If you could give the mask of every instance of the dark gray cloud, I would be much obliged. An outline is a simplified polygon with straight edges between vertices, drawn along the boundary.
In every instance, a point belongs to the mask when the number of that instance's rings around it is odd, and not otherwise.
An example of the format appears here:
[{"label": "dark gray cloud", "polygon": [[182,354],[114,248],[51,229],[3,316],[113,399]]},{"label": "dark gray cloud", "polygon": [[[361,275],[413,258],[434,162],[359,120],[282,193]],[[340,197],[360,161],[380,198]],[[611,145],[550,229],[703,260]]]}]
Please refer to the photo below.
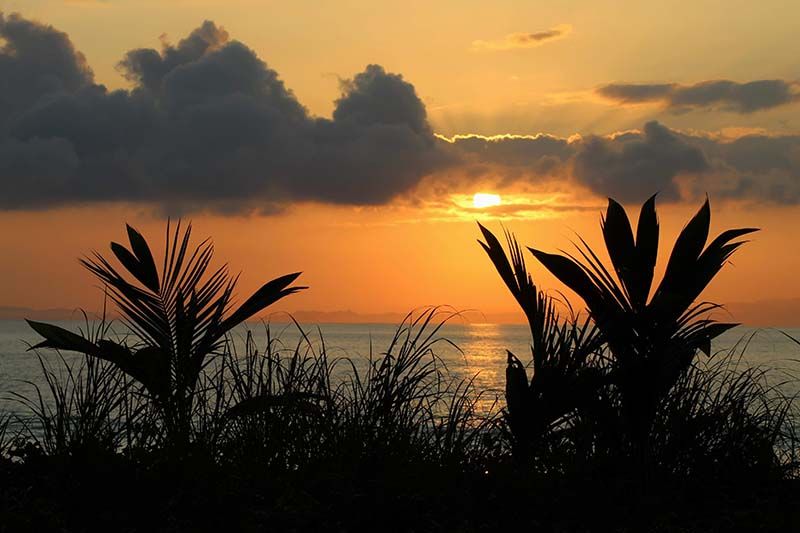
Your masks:
[{"label": "dark gray cloud", "polygon": [[191,32],[189,36],[179,42],[177,46],[166,44],[160,52],[150,48],[135,49],[128,52],[118,66],[126,78],[151,91],[159,91],[165,76],[179,66],[199,60],[208,52],[218,49],[229,42],[229,35],[224,29],[217,27],[212,21],[205,21],[200,27]]},{"label": "dark gray cloud", "polygon": [[713,190],[720,196],[737,199],[754,199],[779,204],[800,204],[800,136],[796,135],[773,136],[761,134],[750,134],[725,142],[699,137],[689,137],[690,141],[702,149],[711,163],[714,170]]},{"label": "dark gray cloud", "polygon": [[369,65],[365,71],[357,75],[351,80],[342,81],[343,95],[336,102],[336,107],[333,113],[334,122],[347,123],[364,127],[387,124],[404,125],[416,133],[430,136],[432,132],[427,120],[426,111],[415,93],[413,86],[403,80],[400,75],[386,74],[382,68],[376,65]]},{"label": "dark gray cloud", "polygon": [[544,159],[553,159],[563,164],[571,155],[573,151],[569,142],[565,139],[550,135],[540,134],[536,135],[501,135],[493,136],[469,135],[457,135],[450,140],[462,153],[471,155],[475,160],[510,166],[538,167]]},{"label": "dark gray cloud", "polygon": [[745,113],[750,113],[773,108],[800,100],[800,88],[796,82],[774,80],[759,80],[743,83],[726,80],[714,80],[701,82],[693,85],[665,84],[609,84],[597,89],[597,93],[607,98],[623,103],[661,102],[673,112],[683,112],[694,109],[717,109]]},{"label": "dark gray cloud", "polygon": [[[433,133],[422,102],[410,82],[373,64],[343,83],[331,118],[312,117],[268,64],[212,22],[206,22],[175,45],[129,51],[119,64],[119,71],[134,84],[131,90],[111,91],[95,82],[92,71],[64,33],[11,14],[0,21],[0,209],[30,209],[113,201],[145,202],[169,211],[212,210],[227,213],[251,211],[276,212],[292,202],[307,201],[357,205],[381,205],[426,185],[443,196],[491,179],[501,186],[522,184],[569,189],[577,185],[596,195],[612,195],[623,201],[639,201],[660,190],[665,201],[710,191],[721,196],[800,204],[800,137],[752,135],[729,141],[678,132],[656,122],[645,123],[643,130],[608,136],[561,138],[549,135],[457,136],[448,140]],[[674,86],[653,86],[628,93],[627,98],[674,98]],[[709,102],[709,97],[694,95],[687,102]]]},{"label": "dark gray cloud", "polygon": [[693,174],[705,172],[709,166],[703,153],[699,148],[691,145],[664,126],[656,122],[648,122],[641,133],[621,135],[611,138],[592,136],[582,141],[574,160],[574,176],[582,183],[598,194],[606,194],[624,202],[638,201],[658,191],[664,200],[679,200],[680,194],[675,178],[682,174]]},{"label": "dark gray cloud", "polygon": [[208,21],[176,45],[130,51],[119,64],[120,71],[135,84],[131,91],[110,91],[94,82],[91,71],[63,33],[14,15],[1,20],[5,47],[0,56],[0,75],[10,82],[0,85],[2,101],[10,110],[0,122],[0,207],[29,208],[80,202],[126,200],[159,203],[170,209],[273,210],[276,204],[304,200],[351,204],[381,204],[417,185],[420,179],[448,162],[448,155],[439,149],[426,117],[426,110],[411,84],[375,64],[344,83],[332,119],[312,117],[273,71],[244,44],[231,40],[225,31]]},{"label": "dark gray cloud", "polygon": [[447,140],[458,154],[459,161],[458,168],[459,173],[465,176],[480,179],[490,175],[500,186],[521,180],[533,183],[539,183],[557,179],[567,179],[567,165],[574,153],[574,147],[565,139],[543,134],[530,136],[520,135],[501,135],[488,137],[477,135],[459,135]]},{"label": "dark gray cloud", "polygon": [[474,135],[457,136],[446,140],[460,155],[458,170],[462,180],[493,180],[501,185],[510,182],[537,185],[567,184],[580,186],[599,196],[611,196],[623,202],[639,203],[657,191],[665,202],[696,198],[707,193],[731,199],[788,204],[800,204],[800,136],[747,135],[733,140],[726,140],[698,134],[690,135],[673,130],[657,122],[649,122],[639,131],[626,132],[608,136],[592,136],[564,139],[546,135],[485,137]]},{"label": "dark gray cloud", "polygon": [[4,122],[21,109],[26,109],[43,99],[66,92],[74,92],[92,83],[93,75],[83,55],[75,50],[67,35],[56,30],[52,27],[34,23],[14,14],[7,16],[0,13],[0,104],[0,123]]},{"label": "dark gray cloud", "polygon": [[667,100],[676,87],[676,84],[609,84],[596,89],[597,93],[607,98],[618,101],[622,103],[633,103],[654,102]]},{"label": "dark gray cloud", "polygon": [[676,179],[679,175],[704,173],[709,168],[702,150],[657,122],[648,122],[641,132],[630,132],[609,137],[592,136],[570,140],[545,135],[529,136],[498,136],[494,137],[458,136],[450,140],[460,152],[471,155],[471,162],[464,157],[464,164],[472,168],[472,174],[479,178],[497,175],[502,176],[501,182],[511,179],[535,184],[571,180],[601,196],[612,196],[622,201],[637,201],[659,191],[665,201],[679,200],[680,194]]}]

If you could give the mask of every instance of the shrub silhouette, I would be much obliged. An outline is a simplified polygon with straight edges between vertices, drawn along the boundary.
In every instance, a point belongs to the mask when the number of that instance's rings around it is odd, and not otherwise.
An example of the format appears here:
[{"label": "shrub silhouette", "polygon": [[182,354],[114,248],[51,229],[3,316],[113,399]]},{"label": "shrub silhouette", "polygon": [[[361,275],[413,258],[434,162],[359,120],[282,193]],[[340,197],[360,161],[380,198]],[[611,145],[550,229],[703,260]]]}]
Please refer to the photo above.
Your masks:
[{"label": "shrub silhouette", "polygon": [[112,241],[111,250],[129,275],[125,276],[97,251],[93,257],[80,262],[104,284],[123,317],[125,323],[139,339],[133,346],[105,339],[96,341],[51,324],[29,321],[30,326],[46,339],[32,348],[49,348],[75,351],[108,361],[142,384],[162,413],[169,443],[179,448],[185,447],[190,441],[192,410],[197,382],[210,354],[217,352],[221,347],[227,332],[281,298],[305,288],[291,285],[300,274],[294,273],[277,278],[265,284],[235,310],[231,312],[233,293],[238,277],[230,277],[226,264],[207,276],[213,253],[213,244],[207,239],[190,251],[191,223],[183,232],[179,221],[173,233],[167,224],[165,256],[160,276],[149,246],[141,234],[127,225],[130,250]]},{"label": "shrub silhouette", "polygon": [[[493,234],[481,226],[483,248],[527,317],[532,338],[532,376],[514,354],[508,354],[506,431],[497,431],[494,404],[485,412],[471,380],[448,372],[437,346],[449,344],[436,308],[407,316],[383,351],[370,351],[366,360],[333,355],[320,330],[314,339],[297,324],[297,335],[282,339],[265,328],[265,344],[259,345],[249,331],[238,354],[232,326],[299,287],[291,287],[296,273],[269,283],[237,310],[230,309],[232,281],[224,269],[205,277],[211,255],[206,242],[190,252],[188,232],[169,232],[164,272],[154,276],[152,255],[140,235],[129,228],[131,250],[111,245],[127,273],[124,278],[100,256],[83,263],[105,283],[133,334],[121,339],[105,322],[78,335],[52,325],[30,322],[46,339],[36,347],[84,352],[85,357],[40,358],[47,394],[15,395],[32,413],[24,433],[14,435],[0,413],[0,465],[8,482],[0,503],[8,528],[85,529],[87,515],[97,524],[124,524],[128,530],[153,530],[168,522],[174,530],[237,529],[362,530],[394,515],[393,530],[503,530],[520,526],[574,530],[639,530],[704,527],[708,518],[739,521],[746,504],[753,528],[762,527],[765,515],[787,531],[786,509],[792,509],[797,495],[786,481],[797,473],[796,411],[769,368],[739,367],[741,352],[705,360],[695,357],[725,325],[701,317],[717,306],[693,302],[749,229],[727,231],[703,251],[708,224],[702,209],[680,237],[664,279],[650,299],[658,231],[653,198],[644,206],[635,240],[622,208],[612,201],[603,225],[617,281],[587,247],[579,259],[535,253],[584,283],[590,315],[581,320],[569,309],[559,315],[554,301],[533,282],[515,238],[506,232],[509,254]],[[633,482],[631,466],[660,476],[649,488]],[[655,402],[649,422],[631,401]],[[632,451],[646,451],[646,464],[631,461]],[[574,513],[575,501],[588,503],[584,513]],[[613,232],[627,233],[631,236],[620,245]],[[644,380],[649,391],[625,380]],[[687,253],[692,232],[701,234]]]},{"label": "shrub silhouette", "polygon": [[491,260],[495,268],[525,314],[531,331],[533,374],[529,381],[524,364],[509,350],[506,374],[507,422],[514,441],[514,454],[523,458],[546,453],[544,438],[556,436],[561,432],[555,426],[576,409],[584,405],[595,392],[603,379],[603,370],[591,361],[600,349],[598,330],[586,319],[581,322],[575,315],[564,321],[556,310],[553,299],[538,289],[526,268],[522,251],[512,234],[505,232],[510,255],[510,261],[496,237],[488,229],[478,224],[486,242],[478,241]]},{"label": "shrub silhouette", "polygon": [[710,209],[708,199],[677,237],[663,278],[650,298],[657,255],[659,227],[653,195],[641,208],[635,239],[627,214],[620,204],[611,198],[601,224],[604,239],[616,280],[583,239],[577,248],[580,256],[551,254],[530,248],[534,256],[554,275],[583,299],[594,322],[613,357],[612,381],[619,392],[624,425],[636,453],[647,455],[647,442],[658,406],[667,393],[689,369],[698,351],[710,354],[710,340],[737,324],[718,323],[706,316],[720,306],[707,302],[696,302],[702,292],[730,257],[744,242],[734,240],[757,230],[752,228],[732,229],[723,232],[706,247],[710,223]]}]

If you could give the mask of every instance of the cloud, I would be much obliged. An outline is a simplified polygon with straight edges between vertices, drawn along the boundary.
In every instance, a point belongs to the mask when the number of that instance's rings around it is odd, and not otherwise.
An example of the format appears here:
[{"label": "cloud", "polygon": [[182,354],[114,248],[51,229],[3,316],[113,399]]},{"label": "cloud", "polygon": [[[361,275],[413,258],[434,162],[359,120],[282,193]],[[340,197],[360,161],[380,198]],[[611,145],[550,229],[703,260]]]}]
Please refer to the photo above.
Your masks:
[{"label": "cloud", "polygon": [[74,5],[81,7],[110,7],[111,3],[110,0],[64,0],[65,4]]},{"label": "cloud", "polygon": [[523,136],[457,136],[447,140],[461,151],[472,156],[470,174],[484,178],[495,175],[504,176],[500,183],[511,181],[533,185],[564,182],[585,188],[601,196],[612,196],[622,201],[638,201],[660,190],[663,200],[674,201],[681,198],[676,178],[682,175],[704,173],[709,167],[702,151],[658,122],[645,123],[644,130],[609,136],[575,137],[568,139],[547,135]]},{"label": "cloud", "polygon": [[150,48],[135,49],[128,52],[119,64],[118,68],[128,80],[137,83],[140,87],[157,92],[161,91],[164,77],[178,67],[200,60],[208,53],[219,49],[230,41],[229,35],[224,29],[217,27],[212,21],[205,21],[200,27],[191,32],[189,36],[179,41],[177,46],[165,44],[160,52]]},{"label": "cloud", "polygon": [[170,210],[214,209],[228,211],[255,209],[273,211],[276,205],[305,200],[364,205],[384,203],[416,186],[421,178],[446,164],[449,155],[438,149],[423,105],[410,83],[374,64],[344,83],[332,119],[312,117],[276,74],[245,45],[229,38],[227,32],[208,21],[176,45],[128,51],[118,68],[135,85],[131,91],[110,91],[94,82],[92,72],[64,33],[12,14],[0,26],[6,45],[0,56],[0,78],[11,81],[0,85],[0,100],[8,105],[0,124],[0,208],[28,208],[84,202],[125,200],[157,203]]},{"label": "cloud", "polygon": [[593,136],[583,140],[574,160],[574,174],[577,180],[596,193],[609,195],[623,202],[635,202],[647,197],[655,191],[659,191],[662,199],[675,201],[681,198],[675,178],[682,174],[694,174],[706,172],[709,166],[703,152],[657,122],[648,122],[641,133],[622,135],[611,138]]},{"label": "cloud", "polygon": [[638,203],[658,191],[663,201],[693,200],[706,194],[739,201],[779,204],[800,204],[800,135],[766,135],[762,133],[747,133],[738,137],[679,132],[653,120],[638,130],[615,133],[610,135],[563,138],[547,135],[514,136],[510,135],[491,136],[463,135],[442,139],[461,154],[458,171],[462,183],[493,181],[499,185],[529,186],[535,188],[583,189],[595,196],[611,196],[623,202]]},{"label": "cloud", "polygon": [[800,85],[796,82],[774,80],[759,80],[743,83],[726,80],[705,81],[691,85],[667,84],[611,84],[600,87],[595,91],[600,95],[616,102],[625,104],[660,103],[673,112],[682,112],[698,109],[716,109],[741,113],[749,113],[765,110],[800,101]]},{"label": "cloud", "polygon": [[[416,89],[400,75],[373,64],[343,82],[331,118],[312,116],[275,72],[251,50],[212,22],[206,22],[177,43],[129,51],[119,63],[119,72],[132,82],[132,89],[111,91],[97,82],[83,55],[74,48],[66,33],[12,14],[0,20],[0,209],[32,209],[120,201],[148,204],[169,212],[213,210],[223,213],[277,212],[295,203],[309,201],[348,205],[384,205],[398,198],[445,198],[491,182],[500,187],[586,194],[588,199],[608,195],[634,203],[660,190],[665,200],[678,201],[708,192],[731,199],[800,204],[800,136],[771,136],[758,131],[734,136],[679,132],[657,122],[646,123],[641,131],[564,138],[546,134],[444,137],[434,134]],[[669,88],[638,89],[637,98],[660,98]]]},{"label": "cloud", "polygon": [[568,185],[572,182],[568,172],[576,149],[569,140],[546,134],[528,135],[502,135],[488,136],[469,134],[450,137],[436,136],[445,144],[444,148],[453,154],[452,159],[457,161],[449,168],[434,175],[435,185],[434,189],[440,192],[462,189],[473,185],[490,182],[493,186],[501,188],[522,185],[534,188],[553,185]]},{"label": "cloud", "polygon": [[73,92],[92,84],[93,74],[82,54],[76,51],[66,34],[56,30],[51,26],[42,25],[24,19],[18,15],[5,16],[0,12],[0,81],[0,121],[6,122],[22,109],[27,109],[43,99],[65,92]]},{"label": "cloud", "polygon": [[485,51],[505,51],[509,50],[533,48],[548,42],[566,37],[572,30],[572,26],[564,24],[547,30],[535,32],[525,32],[511,33],[500,39],[488,41],[482,40],[476,40],[472,42],[471,49],[478,52]]},{"label": "cloud", "polygon": [[716,185],[714,189],[720,197],[738,199],[755,199],[776,204],[793,205],[800,204],[800,135],[775,136],[762,134],[749,134],[741,137],[723,142],[697,137],[692,138],[694,142],[703,149],[714,168]]}]

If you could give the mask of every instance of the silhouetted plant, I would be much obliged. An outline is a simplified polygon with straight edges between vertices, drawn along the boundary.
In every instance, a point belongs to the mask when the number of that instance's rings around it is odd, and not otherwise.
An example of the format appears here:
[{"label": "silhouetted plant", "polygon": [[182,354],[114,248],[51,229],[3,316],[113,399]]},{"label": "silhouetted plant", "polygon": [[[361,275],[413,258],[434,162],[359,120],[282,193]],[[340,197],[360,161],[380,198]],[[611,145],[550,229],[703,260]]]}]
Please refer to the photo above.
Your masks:
[{"label": "silhouetted plant", "polygon": [[12,443],[13,437],[11,429],[12,415],[9,413],[0,413],[0,462],[7,458],[7,455]]},{"label": "silhouetted plant", "polygon": [[[6,399],[17,402],[30,411],[30,416],[15,415],[16,441],[25,442],[29,452],[33,450],[52,456],[92,457],[151,445],[160,431],[155,427],[156,421],[152,414],[152,404],[135,392],[140,388],[133,379],[112,363],[89,355],[67,355],[58,350],[56,359],[47,358],[36,349],[44,387],[32,381],[23,382],[31,387],[32,392],[10,391]],[[115,334],[104,312],[99,321],[92,323],[84,313],[84,326],[79,329],[80,335],[94,344]]]},{"label": "silhouetted plant", "polygon": [[319,351],[303,330],[297,325],[300,336],[295,345],[285,345],[279,337],[274,337],[269,326],[265,328],[266,343],[260,351],[251,332],[247,332],[242,353],[238,352],[233,342],[228,342],[215,372],[208,377],[209,384],[199,401],[203,411],[202,419],[207,420],[208,434],[214,438],[213,448],[226,464],[241,467],[245,465],[283,469],[296,469],[307,464],[323,454],[330,435],[336,430],[332,427],[333,388],[330,382],[330,366],[324,346]]},{"label": "silhouetted plant", "polygon": [[81,454],[114,453],[123,446],[125,417],[120,413],[127,398],[125,376],[116,368],[107,362],[88,356],[75,360],[68,360],[61,353],[54,364],[37,353],[46,388],[44,394],[38,385],[28,382],[34,389],[34,394],[11,393],[13,397],[30,410],[34,418],[23,420],[23,435],[47,454],[56,456]]},{"label": "silhouetted plant", "polygon": [[531,248],[533,255],[554,275],[583,299],[613,357],[613,382],[619,391],[623,414],[631,441],[639,454],[646,454],[648,438],[658,406],[670,389],[689,369],[698,351],[710,354],[710,340],[737,324],[718,323],[706,316],[719,305],[706,302],[695,303],[705,288],[743,241],[731,242],[757,230],[750,228],[734,229],[723,232],[706,247],[710,223],[710,209],[708,199],[679,235],[672,250],[663,279],[650,299],[658,246],[659,230],[654,195],[642,205],[635,239],[627,214],[620,204],[611,198],[601,224],[606,247],[616,276],[616,280],[583,239],[577,248],[580,258],[545,253]]},{"label": "silhouetted plant", "polygon": [[[414,317],[410,313],[398,327],[384,352],[376,355],[371,352],[365,370],[361,371],[349,360],[351,369],[339,390],[340,397],[347,400],[340,404],[341,448],[352,450],[354,459],[375,463],[388,459],[406,461],[412,458],[423,458],[433,450],[431,442],[455,444],[453,440],[439,432],[438,421],[448,418],[438,410],[454,407],[446,403],[453,384],[446,374],[446,367],[434,350],[436,344],[453,344],[438,335],[447,319],[437,321],[437,308],[431,308]],[[455,401],[466,392],[458,385]],[[453,414],[459,415],[461,409],[457,406]]]},{"label": "silhouetted plant", "polygon": [[[762,365],[747,365],[742,359],[747,343],[744,347],[735,346],[726,353],[718,354],[707,361],[697,361],[681,376],[662,402],[656,414],[649,443],[651,457],[662,473],[697,479],[724,479],[741,483],[754,482],[768,478],[779,479],[792,474],[797,467],[797,416],[793,407],[794,397],[786,393],[783,382],[776,382],[772,369]],[[790,377],[785,377],[788,383],[795,380]]]},{"label": "silhouetted plant", "polygon": [[266,343],[260,348],[248,331],[241,354],[236,352],[235,343],[228,342],[213,371],[204,373],[198,395],[198,425],[206,429],[199,436],[226,467],[247,469],[268,468],[274,471],[339,468],[354,472],[408,464],[464,467],[480,462],[495,450],[497,440],[489,431],[492,415],[477,411],[483,395],[475,393],[471,379],[459,380],[450,375],[434,348],[448,341],[438,335],[443,323],[434,307],[415,317],[408,315],[384,350],[361,362],[345,357],[330,360],[321,332],[315,340],[296,323],[297,342],[287,345],[266,327]]},{"label": "silhouetted plant", "polygon": [[529,382],[524,364],[509,350],[506,377],[507,421],[515,442],[515,453],[522,457],[543,452],[537,448],[563,418],[589,401],[603,381],[603,370],[593,362],[600,349],[599,335],[587,317],[582,322],[575,315],[563,320],[556,310],[554,300],[537,288],[526,268],[521,249],[512,234],[506,232],[506,238],[511,257],[510,261],[497,238],[488,229],[478,224],[486,242],[479,242],[526,316],[531,331],[533,372]]},{"label": "silhouetted plant", "polygon": [[90,339],[54,325],[31,321],[27,323],[46,339],[32,348],[50,348],[75,351],[108,361],[143,385],[162,413],[170,445],[182,448],[189,444],[196,384],[210,354],[219,351],[227,332],[281,298],[305,287],[289,287],[300,273],[289,274],[266,283],[240,306],[231,312],[233,292],[238,277],[230,277],[226,264],[207,276],[213,253],[213,244],[207,239],[190,251],[191,224],[182,232],[180,222],[173,231],[167,225],[164,261],[160,276],[149,246],[144,238],[129,225],[127,231],[131,249],[112,242],[111,249],[130,277],[125,277],[96,251],[93,258],[80,260],[82,264],[103,282],[123,317],[125,323],[138,338],[130,345],[105,339]]}]

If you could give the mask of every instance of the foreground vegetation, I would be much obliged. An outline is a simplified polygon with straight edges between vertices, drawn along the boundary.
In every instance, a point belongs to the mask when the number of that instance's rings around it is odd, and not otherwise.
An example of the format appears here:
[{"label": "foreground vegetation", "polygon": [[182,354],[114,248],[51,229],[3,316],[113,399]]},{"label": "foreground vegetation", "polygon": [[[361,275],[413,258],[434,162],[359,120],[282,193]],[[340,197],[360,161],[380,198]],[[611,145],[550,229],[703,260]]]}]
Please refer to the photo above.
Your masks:
[{"label": "foreground vegetation", "polygon": [[49,324],[29,323],[45,340],[33,348],[48,388],[13,397],[27,407],[32,416],[1,421],[0,530],[316,530],[468,531],[527,528],[557,531],[626,530],[684,531],[785,530],[800,524],[795,405],[766,369],[741,364],[743,346],[711,358],[710,340],[733,325],[715,323],[709,315],[717,306],[696,300],[751,229],[729,230],[706,246],[711,213],[707,202],[678,237],[661,284],[651,291],[658,239],[654,197],[642,207],[635,239],[624,209],[611,200],[602,228],[612,265],[609,270],[587,246],[579,248],[579,259],[532,251],[534,257],[585,300],[588,313],[582,317],[537,287],[526,268],[522,247],[507,233],[508,253],[490,231],[481,226],[483,248],[528,319],[532,340],[531,362],[508,352],[505,396],[498,398],[449,373],[438,352],[446,342],[440,330],[451,315],[432,308],[404,320],[389,345],[369,354],[368,361],[329,356],[322,335],[301,331],[300,342],[287,346],[269,330],[248,334],[240,351],[230,329],[292,292],[297,273],[271,281],[234,311],[231,304],[234,282],[224,268],[208,273],[212,249],[207,241],[190,251],[190,230],[168,229],[165,258],[160,274],[146,240],[129,227],[130,249],[112,243],[112,251],[127,272],[121,272],[99,254],[85,264],[105,285],[124,320],[117,326],[102,320],[76,333]]}]

